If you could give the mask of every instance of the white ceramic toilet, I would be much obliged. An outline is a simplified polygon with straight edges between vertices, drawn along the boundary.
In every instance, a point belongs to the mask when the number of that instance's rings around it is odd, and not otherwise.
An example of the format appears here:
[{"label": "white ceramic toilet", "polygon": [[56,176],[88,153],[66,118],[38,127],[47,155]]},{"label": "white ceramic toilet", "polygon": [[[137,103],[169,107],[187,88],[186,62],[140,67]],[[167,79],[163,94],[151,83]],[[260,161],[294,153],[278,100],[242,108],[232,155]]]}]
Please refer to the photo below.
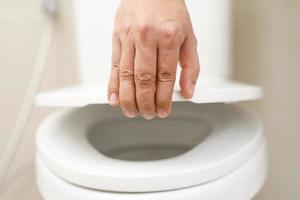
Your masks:
[{"label": "white ceramic toilet", "polygon": [[191,0],[187,1],[196,34],[200,42],[199,50],[202,60],[203,71],[193,99],[187,101],[181,97],[177,86],[173,96],[173,110],[171,116],[165,120],[158,119],[147,121],[141,118],[125,119],[119,109],[108,106],[106,96],[106,88],[110,65],[110,41],[113,24],[113,17],[119,1],[113,0],[104,2],[97,0],[73,0],[78,50],[80,84],[39,94],[36,101],[38,105],[52,107],[68,107],[50,115],[39,127],[37,137],[37,155],[36,166],[38,187],[45,200],[201,200],[251,200],[261,188],[265,180],[267,171],[266,146],[263,134],[263,128],[259,119],[252,111],[232,103],[241,101],[258,99],[263,95],[259,87],[230,81],[230,0]]}]

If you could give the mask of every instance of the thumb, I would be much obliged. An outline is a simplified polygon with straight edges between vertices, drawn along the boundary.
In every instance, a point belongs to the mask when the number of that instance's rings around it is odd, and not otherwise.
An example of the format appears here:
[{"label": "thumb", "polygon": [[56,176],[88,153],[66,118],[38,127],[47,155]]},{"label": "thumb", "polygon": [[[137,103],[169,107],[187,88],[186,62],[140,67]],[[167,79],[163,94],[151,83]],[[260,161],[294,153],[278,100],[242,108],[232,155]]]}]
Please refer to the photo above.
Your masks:
[{"label": "thumb", "polygon": [[197,42],[195,37],[194,34],[190,34],[186,39],[182,47],[181,46],[180,57],[180,64],[182,68],[180,79],[180,85],[182,94],[185,98],[189,99],[193,97],[194,92],[196,84],[199,74],[200,70],[200,66],[199,61],[197,50]]}]

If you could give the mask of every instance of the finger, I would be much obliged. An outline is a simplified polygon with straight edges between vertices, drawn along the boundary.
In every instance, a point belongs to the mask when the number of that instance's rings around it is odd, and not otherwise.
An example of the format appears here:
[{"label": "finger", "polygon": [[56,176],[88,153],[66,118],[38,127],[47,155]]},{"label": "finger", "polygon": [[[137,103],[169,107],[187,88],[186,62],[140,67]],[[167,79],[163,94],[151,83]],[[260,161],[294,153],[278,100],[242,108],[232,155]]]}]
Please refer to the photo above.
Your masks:
[{"label": "finger", "polygon": [[119,79],[120,83],[119,87],[119,96],[120,104],[124,114],[128,117],[132,118],[136,116],[137,114],[137,109],[135,97],[135,93],[134,74],[134,63],[135,51],[133,43],[129,42],[124,42],[124,44],[122,47],[122,54],[120,64],[120,68]]},{"label": "finger", "polygon": [[121,45],[119,40],[116,34],[113,36],[112,47],[112,60],[111,69],[110,78],[108,86],[108,98],[110,105],[114,106],[118,106],[119,104],[118,95],[119,97],[119,67],[121,55]]},{"label": "finger", "polygon": [[147,119],[152,119],[155,115],[155,103],[156,75],[157,53],[156,48],[148,46],[142,45],[136,45],[135,65],[134,71],[135,77],[136,95],[136,99],[139,111],[141,112],[143,117]]},{"label": "finger", "polygon": [[171,109],[172,103],[172,96],[175,82],[176,78],[176,70],[179,58],[179,48],[167,48],[166,46],[162,46],[159,50],[158,55],[157,85],[156,96],[156,105],[157,113],[160,118],[164,118],[168,116]]},{"label": "finger", "polygon": [[192,33],[191,36],[188,36],[183,45],[180,51],[180,64],[182,68],[180,79],[180,85],[182,94],[184,97],[189,99],[193,97],[194,92],[196,83],[199,75],[200,70],[200,66],[199,61],[197,49],[197,44],[195,36]]}]

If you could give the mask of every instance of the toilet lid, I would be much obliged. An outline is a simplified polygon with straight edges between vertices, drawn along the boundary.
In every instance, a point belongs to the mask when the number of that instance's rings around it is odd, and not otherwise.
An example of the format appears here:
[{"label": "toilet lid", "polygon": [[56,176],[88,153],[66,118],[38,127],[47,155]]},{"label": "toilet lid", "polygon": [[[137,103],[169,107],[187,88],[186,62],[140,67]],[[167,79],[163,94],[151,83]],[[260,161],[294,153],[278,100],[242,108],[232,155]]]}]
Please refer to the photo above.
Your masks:
[{"label": "toilet lid", "polygon": [[[185,121],[199,120],[199,128],[185,126],[185,131],[200,131],[200,121],[209,124],[209,134],[197,145],[186,153],[170,158],[153,161],[130,161],[114,159],[105,155],[95,148],[88,139],[88,135],[95,124],[105,125],[109,123],[115,124],[116,129],[112,128],[111,132],[118,131],[119,123],[130,122],[120,116],[120,111],[105,105],[101,106],[96,105],[78,109],[70,109],[52,114],[44,121],[38,130],[37,140],[38,156],[52,172],[61,178],[76,185],[98,190],[120,192],[147,192],[175,190],[207,183],[223,177],[241,166],[252,157],[263,142],[262,125],[253,113],[236,105],[216,104],[208,104],[198,105],[190,103],[175,103],[174,111],[168,120],[176,120],[177,126]],[[140,119],[136,119],[137,130],[140,130],[138,126],[142,126],[147,121]],[[170,141],[176,141],[176,132]]]},{"label": "toilet lid", "polygon": [[[180,92],[180,88],[177,83],[174,90],[173,97],[173,102],[189,101],[196,103],[206,103],[235,102],[249,100],[253,100],[258,99],[262,97],[262,89],[256,86],[232,81],[224,79],[225,80],[207,79],[199,79],[195,89],[194,97],[188,100],[182,97]],[[87,105],[94,104],[108,104],[107,95],[107,86],[104,84],[98,84],[83,84],[75,85],[51,91],[43,92],[38,95],[36,99],[36,104],[40,106],[55,107],[83,107]]]}]

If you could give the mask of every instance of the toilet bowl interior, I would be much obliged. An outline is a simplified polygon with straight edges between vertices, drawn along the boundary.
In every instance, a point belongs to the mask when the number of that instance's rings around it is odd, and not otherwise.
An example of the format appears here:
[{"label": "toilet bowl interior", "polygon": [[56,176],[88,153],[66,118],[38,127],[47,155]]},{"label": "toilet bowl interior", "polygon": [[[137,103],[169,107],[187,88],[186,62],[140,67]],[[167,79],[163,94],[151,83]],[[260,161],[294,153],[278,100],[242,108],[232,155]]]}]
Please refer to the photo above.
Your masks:
[{"label": "toilet bowl interior", "polygon": [[187,119],[182,116],[172,116],[171,118],[164,120],[157,119],[150,121],[146,121],[140,118],[132,120],[114,120],[107,122],[98,123],[92,126],[87,132],[87,138],[91,145],[100,153],[111,158],[130,161],[151,161],[172,158],[184,154],[192,149],[208,137],[212,129],[212,125],[203,119]]},{"label": "toilet bowl interior", "polygon": [[141,118],[131,119],[124,118],[119,109],[115,109],[105,105],[92,105],[84,108],[68,110],[51,114],[39,128],[37,139],[38,154],[41,159],[55,174],[65,180],[78,185],[95,189],[122,192],[140,192],[163,191],[188,187],[205,183],[219,178],[229,173],[243,164],[250,158],[261,144],[262,140],[262,128],[260,123],[252,112],[234,105],[214,104],[199,105],[191,103],[175,103],[172,114],[168,119],[148,121]]}]

